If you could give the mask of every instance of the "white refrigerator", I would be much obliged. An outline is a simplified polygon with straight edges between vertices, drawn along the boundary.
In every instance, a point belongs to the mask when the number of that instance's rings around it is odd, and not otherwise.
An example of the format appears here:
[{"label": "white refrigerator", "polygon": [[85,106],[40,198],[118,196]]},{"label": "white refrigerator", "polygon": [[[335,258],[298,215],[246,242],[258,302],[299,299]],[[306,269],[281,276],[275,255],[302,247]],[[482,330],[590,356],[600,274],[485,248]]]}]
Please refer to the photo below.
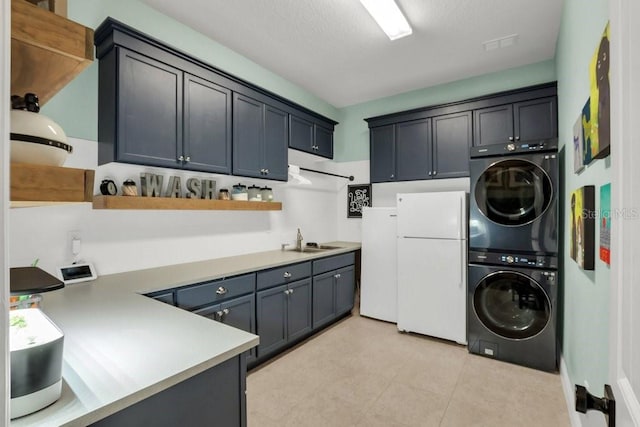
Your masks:
[{"label": "white refrigerator", "polygon": [[396,252],[397,241],[396,226],[396,208],[381,208],[365,207],[362,212],[361,273],[360,306],[360,314],[369,317],[390,322],[396,323],[397,319]]},{"label": "white refrigerator", "polygon": [[413,332],[454,341],[466,345],[466,282],[467,260],[467,195],[464,191],[448,192],[397,194],[397,265],[398,307],[397,328],[402,331]]}]

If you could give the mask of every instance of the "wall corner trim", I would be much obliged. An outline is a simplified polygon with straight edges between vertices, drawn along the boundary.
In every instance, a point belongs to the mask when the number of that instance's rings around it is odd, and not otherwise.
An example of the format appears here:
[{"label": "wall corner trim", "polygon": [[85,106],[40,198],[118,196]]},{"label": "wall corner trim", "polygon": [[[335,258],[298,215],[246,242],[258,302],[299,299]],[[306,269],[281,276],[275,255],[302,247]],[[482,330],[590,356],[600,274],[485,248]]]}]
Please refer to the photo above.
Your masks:
[{"label": "wall corner trim", "polygon": [[566,363],[564,358],[561,354],[560,359],[560,371],[561,381],[562,385],[570,421],[572,427],[583,427],[582,420],[579,415],[575,410],[575,400],[574,387],[569,377]]}]

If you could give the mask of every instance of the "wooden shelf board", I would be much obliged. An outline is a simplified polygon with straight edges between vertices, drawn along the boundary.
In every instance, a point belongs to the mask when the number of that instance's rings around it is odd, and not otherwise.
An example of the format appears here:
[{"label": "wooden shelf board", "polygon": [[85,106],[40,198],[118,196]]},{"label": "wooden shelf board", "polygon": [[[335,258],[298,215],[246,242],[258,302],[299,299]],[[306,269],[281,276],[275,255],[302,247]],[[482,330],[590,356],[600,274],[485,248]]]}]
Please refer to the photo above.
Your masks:
[{"label": "wooden shelf board", "polygon": [[94,34],[93,30],[47,10],[38,7],[23,0],[12,0],[11,7],[12,18],[11,39],[11,95],[23,95],[28,92],[37,94],[42,106],[90,64],[94,57],[93,42]]},{"label": "wooden shelf board", "polygon": [[93,198],[93,209],[118,209],[141,210],[149,209],[164,210],[244,210],[267,211],[282,210],[282,203],[278,202],[258,202],[227,200],[212,200],[180,198],[150,197],[110,196],[96,195]]},{"label": "wooden shelf board", "polygon": [[30,164],[12,163],[10,174],[10,199],[12,207],[43,206],[41,205],[80,202],[91,202],[92,198],[95,172],[93,170],[48,166]]}]

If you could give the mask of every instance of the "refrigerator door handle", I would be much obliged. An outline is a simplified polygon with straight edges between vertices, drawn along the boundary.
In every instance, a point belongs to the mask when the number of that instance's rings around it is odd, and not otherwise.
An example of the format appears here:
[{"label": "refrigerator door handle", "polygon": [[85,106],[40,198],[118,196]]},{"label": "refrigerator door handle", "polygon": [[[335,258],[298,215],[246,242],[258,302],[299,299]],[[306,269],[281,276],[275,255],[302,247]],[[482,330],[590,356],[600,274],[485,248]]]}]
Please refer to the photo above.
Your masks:
[{"label": "refrigerator door handle", "polygon": [[463,219],[464,219],[465,214],[464,210],[464,196],[461,196],[459,200],[460,202],[459,216],[459,220],[458,225],[459,223],[458,234],[458,238],[461,239],[463,238],[462,233],[462,227],[464,223]]},{"label": "refrigerator door handle", "polygon": [[459,288],[464,289],[464,270],[466,267],[467,263],[465,259],[466,251],[467,253],[466,246],[466,241],[462,240],[460,245],[461,251],[461,259],[463,267],[459,269],[460,276],[459,284]]}]

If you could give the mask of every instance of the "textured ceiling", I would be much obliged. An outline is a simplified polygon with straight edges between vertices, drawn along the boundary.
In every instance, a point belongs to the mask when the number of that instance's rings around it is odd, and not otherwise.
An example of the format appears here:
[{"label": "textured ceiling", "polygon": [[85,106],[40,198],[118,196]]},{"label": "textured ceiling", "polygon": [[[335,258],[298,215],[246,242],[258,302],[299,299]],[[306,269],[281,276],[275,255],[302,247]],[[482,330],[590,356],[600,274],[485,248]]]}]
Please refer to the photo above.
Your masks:
[{"label": "textured ceiling", "polygon": [[[546,60],[554,57],[563,0],[396,0],[413,28],[413,35],[394,41],[389,40],[358,0],[143,0],[152,7],[204,34],[312,93],[336,107],[341,107],[474,76]],[[485,51],[482,42],[507,36],[518,33],[517,43],[507,48]]]}]

